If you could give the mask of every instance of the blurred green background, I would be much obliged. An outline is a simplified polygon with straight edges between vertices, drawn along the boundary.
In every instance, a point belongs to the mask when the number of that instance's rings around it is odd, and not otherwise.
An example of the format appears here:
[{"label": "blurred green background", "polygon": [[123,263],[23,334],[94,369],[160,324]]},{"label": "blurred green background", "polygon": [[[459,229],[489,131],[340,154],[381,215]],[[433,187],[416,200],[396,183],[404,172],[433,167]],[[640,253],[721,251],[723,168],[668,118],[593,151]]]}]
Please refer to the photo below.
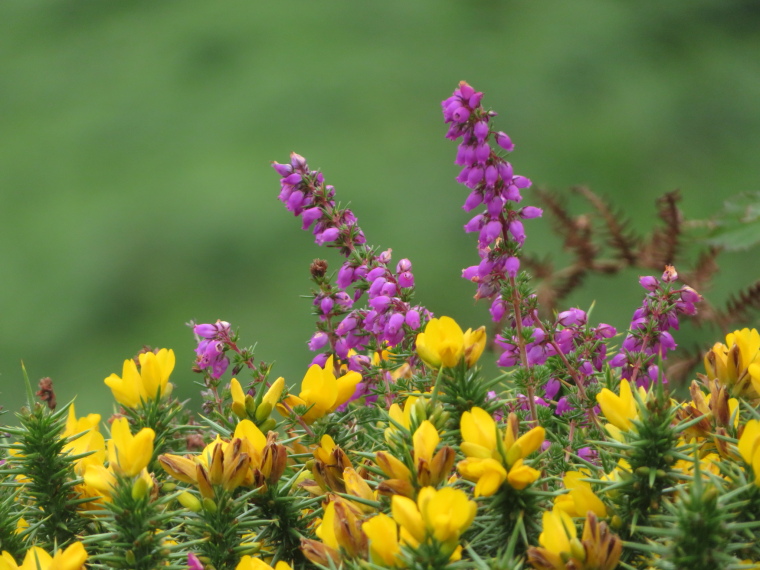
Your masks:
[{"label": "blurred green background", "polygon": [[[473,303],[474,286],[460,279],[460,270],[476,261],[474,238],[461,232],[469,216],[460,209],[467,192],[455,183],[455,144],[445,139],[439,104],[463,78],[487,94],[484,103],[500,113],[494,125],[508,132],[518,146],[511,163],[538,186],[558,190],[582,183],[619,203],[641,232],[652,227],[655,197],[680,187],[685,214],[706,218],[732,193],[760,188],[760,4],[751,0],[517,2],[482,0],[291,1],[9,0],[0,3],[0,265],[0,404],[17,410],[24,398],[20,360],[24,361],[32,380],[52,376],[62,403],[77,395],[78,411],[109,413],[112,397],[101,381],[144,345],[173,348],[177,354],[176,393],[198,404],[192,336],[184,322],[224,319],[239,327],[244,344],[257,344],[257,358],[275,362],[275,373],[299,383],[311,357],[305,345],[311,334],[308,265],[314,257],[325,257],[337,268],[338,256],[318,246],[276,199],[279,179],[268,164],[299,151],[336,186],[340,200],[350,203],[371,243],[393,248],[395,260],[408,256],[414,264],[419,300],[436,313],[452,315],[466,327],[488,323],[487,306]],[[597,300],[594,319],[623,327],[642,297],[634,275],[593,279],[567,302],[584,307]],[[712,296],[717,300],[757,278],[757,253],[726,256]],[[559,248],[543,220],[528,224],[528,250],[546,254]]]}]

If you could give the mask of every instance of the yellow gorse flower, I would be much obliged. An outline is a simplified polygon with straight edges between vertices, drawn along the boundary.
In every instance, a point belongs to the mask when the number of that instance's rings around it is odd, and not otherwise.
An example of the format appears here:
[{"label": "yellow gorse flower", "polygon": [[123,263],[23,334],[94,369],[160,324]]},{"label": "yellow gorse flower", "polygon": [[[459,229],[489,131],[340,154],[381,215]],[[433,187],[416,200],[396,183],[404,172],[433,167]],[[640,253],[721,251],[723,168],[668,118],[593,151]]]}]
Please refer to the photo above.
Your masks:
[{"label": "yellow gorse flower", "polygon": [[469,329],[464,333],[454,319],[445,316],[438,318],[433,318],[427,323],[424,332],[418,334],[416,341],[417,355],[431,368],[454,367],[464,358],[468,368],[473,366],[481,356],[486,344],[486,332],[483,326],[475,330]]},{"label": "yellow gorse flower", "polygon": [[453,554],[459,545],[459,536],[469,528],[474,519],[477,509],[476,503],[468,499],[467,495],[463,490],[447,487],[437,490],[432,487],[426,487],[420,490],[416,502],[407,497],[397,495],[393,496],[391,505],[393,518],[401,528],[401,540],[413,548],[432,539],[439,543],[442,551],[447,555]]},{"label": "yellow gorse flower", "polygon": [[543,530],[539,537],[540,547],[531,547],[528,551],[528,561],[536,570],[565,570],[569,568],[580,570],[611,570],[617,566],[622,550],[622,541],[615,535],[610,532],[605,523],[599,523],[593,512],[589,512],[586,517],[582,539],[578,540],[576,528],[570,516],[561,509],[555,508],[542,514]]},{"label": "yellow gorse flower", "polygon": [[272,566],[258,558],[254,558],[249,555],[245,555],[240,561],[235,570],[292,570],[291,566],[286,561],[278,561],[273,568]]},{"label": "yellow gorse flower", "polygon": [[46,551],[39,547],[33,546],[28,550],[21,566],[17,565],[14,559],[9,553],[4,551],[0,557],[0,570],[82,570],[86,561],[88,556],[81,542],[74,542],[64,550],[59,550],[51,557]]},{"label": "yellow gorse flower", "polygon": [[[633,420],[638,418],[638,407],[632,392],[630,384],[627,379],[622,379],[619,388],[620,395],[619,396],[607,388],[602,389],[596,398],[605,417],[610,423],[604,427],[611,436],[618,440],[622,441],[622,432],[630,431],[633,427],[632,419]],[[637,389],[642,398],[646,398],[646,392],[642,386]]]},{"label": "yellow gorse flower", "polygon": [[748,421],[738,442],[738,448],[741,456],[745,463],[751,466],[754,472],[755,477],[754,481],[756,485],[760,486],[760,421],[754,419]]},{"label": "yellow gorse flower", "polygon": [[287,460],[286,449],[280,444],[276,443],[276,432],[270,432],[266,437],[251,420],[242,420],[237,426],[232,439],[228,442],[218,437],[205,448],[201,454],[193,456],[182,456],[167,454],[159,456],[158,461],[169,474],[180,481],[197,485],[203,498],[211,498],[215,496],[214,486],[220,486],[227,491],[232,491],[241,485],[258,487],[267,484],[275,483],[283,473]]},{"label": "yellow gorse flower", "polygon": [[383,512],[362,523],[362,529],[369,542],[369,558],[372,563],[383,565],[387,567],[398,567],[403,565],[398,559],[401,550],[398,535],[398,527],[395,521]]},{"label": "yellow gorse flower", "polygon": [[557,496],[554,502],[554,508],[562,510],[572,517],[584,517],[589,510],[599,517],[603,518],[607,518],[607,510],[604,504],[594,492],[589,482],[582,480],[589,477],[588,472],[576,471],[568,471],[563,478],[564,487],[569,491],[567,494]]},{"label": "yellow gorse flower", "polygon": [[[358,372],[350,371],[336,379],[334,372],[333,357],[331,356],[323,367],[314,364],[308,370],[302,382],[300,396],[290,395],[283,401],[292,409],[297,406],[303,406],[309,409],[301,416],[304,421],[309,424],[329,413],[348,401],[354,393],[357,385],[361,381],[361,376]],[[287,409],[283,406],[277,406],[282,415],[288,415]]]},{"label": "yellow gorse flower", "polygon": [[481,408],[475,407],[462,414],[460,429],[463,441],[459,448],[468,457],[456,465],[460,473],[466,479],[477,482],[475,489],[475,497],[493,495],[506,480],[516,490],[524,489],[539,477],[540,472],[524,464],[523,460],[540,447],[545,438],[545,429],[539,425],[518,438],[516,436],[518,429],[517,418],[513,413],[509,416],[506,429],[502,435],[491,415]]},{"label": "yellow gorse flower", "polygon": [[112,374],[103,381],[112,391],[114,397],[120,405],[130,408],[136,408],[143,402],[167,396],[171,393],[172,387],[168,380],[175,366],[175,356],[173,350],[161,349],[156,353],[148,352],[139,354],[140,371],[133,359],[124,360],[122,377]]},{"label": "yellow gorse flower", "polygon": [[728,387],[733,395],[753,399],[760,397],[760,334],[757,330],[745,328],[728,334],[726,338],[726,344],[716,343],[710,351],[705,355],[704,364],[708,378],[717,380]]},{"label": "yellow gorse flower", "polygon": [[76,460],[75,469],[77,475],[82,476],[87,465],[102,465],[106,457],[106,449],[105,440],[99,429],[99,423],[101,418],[100,414],[89,414],[77,420],[74,403],[69,406],[68,416],[65,429],[61,437],[68,438],[80,434],[77,438],[66,443],[63,450],[72,455],[81,455],[92,451],[91,455]]},{"label": "yellow gorse flower", "polygon": [[150,462],[153,452],[153,445],[156,433],[150,428],[142,428],[136,435],[132,435],[127,418],[122,417],[114,421],[111,428],[111,439],[108,443],[108,454],[110,468],[115,472],[131,477],[138,475]]}]

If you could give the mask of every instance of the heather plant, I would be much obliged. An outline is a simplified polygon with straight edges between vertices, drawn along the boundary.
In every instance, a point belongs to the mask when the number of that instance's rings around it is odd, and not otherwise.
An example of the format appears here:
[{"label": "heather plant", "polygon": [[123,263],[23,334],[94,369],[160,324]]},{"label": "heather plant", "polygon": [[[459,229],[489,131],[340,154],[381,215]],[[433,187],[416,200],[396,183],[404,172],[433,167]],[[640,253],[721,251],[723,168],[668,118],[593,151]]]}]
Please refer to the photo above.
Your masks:
[{"label": "heather plant", "polygon": [[[760,564],[760,336],[756,329],[737,329],[703,350],[703,364],[681,399],[669,367],[682,321],[695,318],[705,303],[696,286],[705,283],[704,259],[683,277],[671,262],[680,230],[669,227],[651,242],[637,241],[597,195],[583,191],[603,217],[619,266],[656,266],[656,273],[639,277],[642,300],[625,331],[592,320],[591,310],[555,305],[588,273],[605,267],[589,231],[582,232],[553,195],[533,192],[531,180],[515,173],[509,160],[516,145],[494,125],[497,114],[483,106],[483,95],[463,81],[441,107],[449,140],[458,141],[455,163],[462,168],[455,180],[467,188],[465,232],[477,234],[474,261],[461,275],[475,285],[475,298],[488,301],[494,335],[483,324],[465,329],[450,316],[435,315],[416,300],[412,260],[393,261],[391,250],[370,245],[353,212],[336,201],[336,189],[299,154],[272,166],[280,178],[280,200],[320,246],[337,249],[341,261],[336,270],[319,258],[310,265],[315,329],[303,336],[314,355],[301,380],[276,377],[229,322],[192,323],[203,411],[196,415],[172,396],[173,350],[145,348],[104,381],[117,402],[107,438],[96,413],[78,417],[73,403],[58,408],[51,380],[43,378],[36,398],[27,379],[28,404],[18,415],[18,426],[5,428],[0,469],[0,570],[107,568],[217,570],[286,569],[516,569],[563,570],[758,568]],[[578,258],[561,277],[545,271],[525,250],[531,221],[543,214],[539,199],[560,219],[559,229]],[[748,317],[758,302],[751,286],[710,317],[725,326],[738,316]],[[659,217],[678,219],[673,195],[667,195]],[[480,369],[483,358],[494,358],[500,372],[491,378]],[[724,231],[709,247],[730,247]]]}]

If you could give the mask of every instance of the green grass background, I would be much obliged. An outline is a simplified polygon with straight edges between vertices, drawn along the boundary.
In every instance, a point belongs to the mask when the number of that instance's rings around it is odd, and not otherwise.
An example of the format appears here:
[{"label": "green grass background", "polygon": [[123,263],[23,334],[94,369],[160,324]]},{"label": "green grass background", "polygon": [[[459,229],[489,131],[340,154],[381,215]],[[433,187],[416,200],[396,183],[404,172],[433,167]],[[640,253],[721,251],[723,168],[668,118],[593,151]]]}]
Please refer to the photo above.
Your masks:
[{"label": "green grass background", "polygon": [[[395,259],[412,259],[421,301],[437,314],[453,315],[466,327],[488,323],[487,306],[472,302],[473,286],[459,278],[461,269],[476,262],[474,237],[463,234],[465,190],[455,183],[455,144],[445,139],[439,104],[463,78],[487,94],[484,103],[500,113],[494,124],[510,134],[518,147],[510,161],[538,186],[562,191],[580,183],[614,199],[642,232],[652,227],[655,198],[664,192],[680,187],[687,216],[709,217],[731,193],[758,189],[760,178],[760,5],[753,1],[693,0],[688,2],[435,0],[337,1],[5,0],[0,11],[0,404],[13,411],[24,401],[20,363],[23,359],[33,381],[51,375],[61,402],[77,396],[78,411],[109,412],[112,397],[101,381],[144,345],[173,348],[177,354],[176,393],[198,404],[192,337],[184,322],[228,319],[289,384],[300,380],[310,359],[305,343],[311,335],[308,266],[313,257],[325,257],[337,268],[338,257],[318,246],[276,199],[279,179],[268,165],[297,150],[335,186],[340,200],[350,203],[371,243],[393,248]],[[633,273],[611,279],[594,278],[567,302],[584,307],[597,300],[594,318],[623,327],[642,296]],[[712,296],[718,300],[758,277],[756,253],[727,256]],[[561,256],[544,220],[527,224],[529,250]]]}]

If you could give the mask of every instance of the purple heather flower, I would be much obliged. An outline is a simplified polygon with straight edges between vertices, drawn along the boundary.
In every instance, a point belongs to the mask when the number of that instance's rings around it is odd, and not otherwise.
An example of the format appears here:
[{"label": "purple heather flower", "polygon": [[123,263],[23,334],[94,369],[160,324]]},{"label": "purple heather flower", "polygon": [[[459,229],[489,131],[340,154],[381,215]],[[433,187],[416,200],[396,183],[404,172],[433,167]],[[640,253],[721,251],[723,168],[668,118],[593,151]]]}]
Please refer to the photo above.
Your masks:
[{"label": "purple heather flower", "polygon": [[644,288],[649,291],[654,291],[658,288],[659,284],[658,280],[652,276],[643,276],[639,278],[639,284]]},{"label": "purple heather flower", "polygon": [[516,277],[518,270],[519,272],[520,263],[519,259],[515,257],[510,257],[506,260],[505,267],[505,271],[509,277]]},{"label": "purple heather flower", "polygon": [[414,286],[414,278],[413,274],[409,271],[405,271],[398,275],[398,285],[403,288],[408,288]]},{"label": "purple heather flower", "polygon": [[562,397],[557,403],[555,414],[558,415],[563,415],[568,412],[573,410],[574,408],[569,402],[567,397]]},{"label": "purple heather flower", "polygon": [[590,447],[582,447],[577,450],[577,455],[582,459],[586,461],[591,462],[595,461],[598,457],[598,451]]},{"label": "purple heather flower", "polygon": [[194,553],[188,553],[187,570],[204,570],[204,566],[198,558]]},{"label": "purple heather flower", "polygon": [[509,136],[505,133],[500,130],[495,136],[496,143],[502,148],[507,151],[510,152],[514,150],[514,145],[511,140]]},{"label": "purple heather flower", "polygon": [[561,384],[559,380],[555,378],[550,378],[546,383],[544,387],[544,393],[546,398],[553,401],[561,388]]},{"label": "purple heather flower", "polygon": [[577,325],[585,325],[587,318],[585,311],[577,308],[573,308],[558,314],[558,323],[566,327]]},{"label": "purple heather flower", "polygon": [[312,337],[308,344],[309,349],[315,352],[321,350],[329,341],[329,336],[324,332],[318,330]]},{"label": "purple heather flower", "polygon": [[532,206],[526,206],[520,210],[520,216],[524,219],[531,219],[541,217],[544,211],[540,208]]}]

